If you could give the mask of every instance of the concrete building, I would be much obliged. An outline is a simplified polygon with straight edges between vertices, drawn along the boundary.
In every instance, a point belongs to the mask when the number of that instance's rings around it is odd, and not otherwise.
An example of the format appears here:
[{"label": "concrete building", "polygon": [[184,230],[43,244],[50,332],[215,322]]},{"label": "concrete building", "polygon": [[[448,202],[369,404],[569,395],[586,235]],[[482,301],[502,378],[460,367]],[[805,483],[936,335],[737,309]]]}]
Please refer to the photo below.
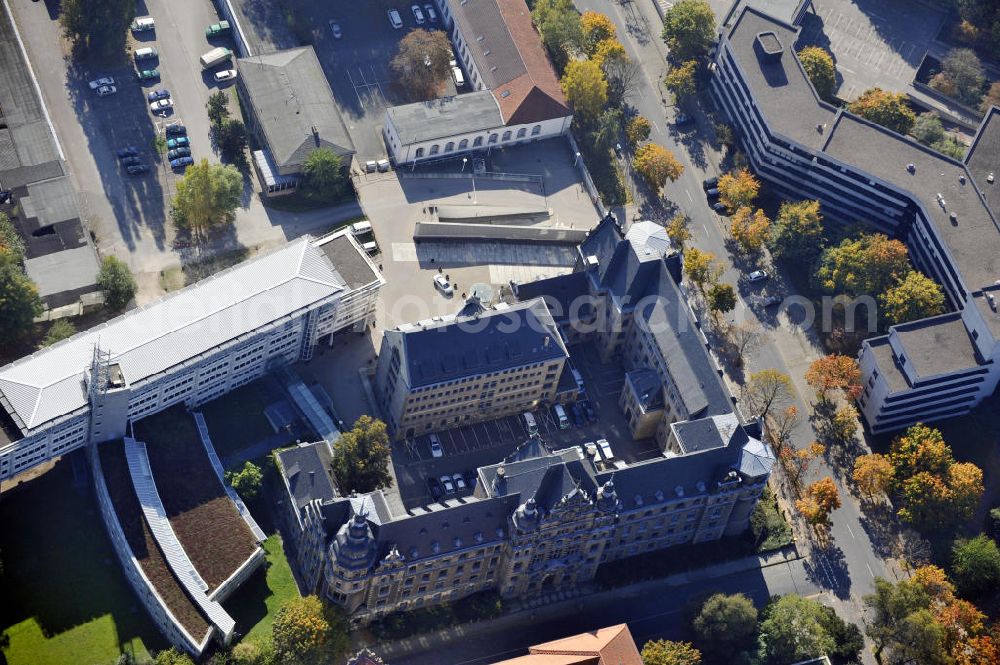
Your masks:
[{"label": "concrete building", "polygon": [[558,136],[569,131],[572,115],[555,74],[532,23],[530,12],[524,0],[440,0],[442,19],[450,26],[455,52],[470,77],[466,83],[475,91],[451,97],[393,107],[386,110],[385,139],[389,152],[396,164],[410,164]]},{"label": "concrete building", "polygon": [[819,100],[795,53],[800,28],[746,6],[723,27],[714,63],[713,93],[738,133],[753,169],[777,191],[791,200],[814,198],[821,201],[826,218],[851,223],[863,220],[873,229],[905,242],[915,265],[941,285],[953,313],[891,328],[888,335],[866,340],[859,354],[865,391],[857,401],[868,427],[874,434],[965,414],[995,390],[1000,374],[1000,315],[997,308],[1000,246],[1000,228],[997,224],[998,197],[994,174],[1000,167],[1000,124],[996,108],[987,115],[964,164]]},{"label": "concrete building", "polygon": [[245,109],[247,127],[263,148],[253,152],[253,164],[263,190],[268,197],[293,193],[300,181],[306,157],[316,149],[325,148],[342,157],[345,172],[349,169],[355,150],[328,82],[313,48],[306,46],[237,60],[237,91]]},{"label": "concrete building", "polygon": [[250,260],[13,363],[0,369],[0,419],[4,436],[0,453],[0,478],[7,478],[86,444],[121,438],[129,422],[182,402],[190,406],[207,402],[280,366],[311,358],[315,345],[339,331],[368,324],[373,317],[376,298],[384,278],[347,230],[316,239],[305,236],[275,251]]},{"label": "concrete building", "polygon": [[626,624],[619,624],[529,647],[528,654],[494,663],[493,665],[644,665],[640,653]]},{"label": "concrete building", "polygon": [[460,314],[400,326],[384,333],[376,371],[376,398],[394,439],[409,438],[432,431],[523,412],[554,401],[568,352],[543,300],[537,299],[530,302],[484,310],[473,299]]}]

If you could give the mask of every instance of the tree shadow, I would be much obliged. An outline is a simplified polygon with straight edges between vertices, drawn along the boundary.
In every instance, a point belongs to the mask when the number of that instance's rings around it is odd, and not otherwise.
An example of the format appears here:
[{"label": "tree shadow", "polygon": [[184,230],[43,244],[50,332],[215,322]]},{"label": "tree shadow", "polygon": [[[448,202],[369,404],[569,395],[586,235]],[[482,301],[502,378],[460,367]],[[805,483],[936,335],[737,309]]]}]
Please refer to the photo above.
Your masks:
[{"label": "tree shadow", "polygon": [[868,536],[874,551],[881,558],[889,558],[895,555],[898,541],[898,525],[895,514],[890,503],[882,502],[861,501],[861,515],[859,519],[860,524]]},{"label": "tree shadow", "polygon": [[831,591],[838,599],[845,600],[850,597],[851,578],[843,551],[829,539],[824,542],[814,544],[811,555],[805,562],[804,567],[808,578],[821,588]]}]

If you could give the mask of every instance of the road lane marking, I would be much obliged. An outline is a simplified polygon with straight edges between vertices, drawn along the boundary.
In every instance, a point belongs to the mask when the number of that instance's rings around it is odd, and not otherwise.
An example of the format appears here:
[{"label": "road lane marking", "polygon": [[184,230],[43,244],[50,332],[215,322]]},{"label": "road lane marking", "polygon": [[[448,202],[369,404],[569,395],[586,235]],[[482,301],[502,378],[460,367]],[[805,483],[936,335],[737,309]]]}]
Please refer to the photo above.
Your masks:
[{"label": "road lane marking", "polygon": [[845,523],[845,526],[849,532],[851,536],[851,537],[856,539],[856,537],[853,531],[850,527],[849,524]]},{"label": "road lane marking", "polygon": [[875,575],[870,566],[866,561],[866,564],[865,564],[870,574],[873,579],[875,578]]},{"label": "road lane marking", "polygon": [[691,195],[689,190],[686,189],[684,190],[688,197],[691,202],[693,202],[693,196]]}]

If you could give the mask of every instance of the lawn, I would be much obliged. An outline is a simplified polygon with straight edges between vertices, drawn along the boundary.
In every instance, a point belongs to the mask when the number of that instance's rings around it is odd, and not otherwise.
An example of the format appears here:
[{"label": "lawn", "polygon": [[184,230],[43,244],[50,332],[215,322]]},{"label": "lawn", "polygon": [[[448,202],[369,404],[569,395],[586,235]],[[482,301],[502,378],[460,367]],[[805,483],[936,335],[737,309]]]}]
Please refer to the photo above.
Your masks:
[{"label": "lawn", "polygon": [[270,403],[265,392],[258,382],[253,382],[199,407],[205,419],[217,454],[221,460],[275,434],[263,411]]},{"label": "lawn", "polygon": [[256,574],[250,579],[226,601],[224,607],[236,621],[238,633],[244,635],[243,639],[254,640],[269,636],[275,615],[282,603],[299,595],[297,587],[283,549],[280,537],[277,533],[270,535],[263,544],[266,553],[265,574]]},{"label": "lawn", "polygon": [[123,649],[145,658],[149,650],[165,648],[165,644],[120,571],[118,561],[107,538],[91,487],[74,488],[70,459],[62,459],[50,472],[0,497],[0,548],[3,566],[0,581],[3,600],[0,604],[0,662],[15,665],[105,664],[113,662]]}]

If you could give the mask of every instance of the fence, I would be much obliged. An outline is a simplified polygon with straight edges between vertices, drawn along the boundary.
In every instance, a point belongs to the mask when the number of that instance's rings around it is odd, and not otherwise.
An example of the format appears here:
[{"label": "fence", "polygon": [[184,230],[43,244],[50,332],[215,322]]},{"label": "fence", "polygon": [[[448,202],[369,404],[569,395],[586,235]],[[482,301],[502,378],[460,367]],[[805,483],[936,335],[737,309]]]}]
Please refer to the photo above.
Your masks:
[{"label": "fence", "polygon": [[604,205],[582,157],[582,154],[576,141],[571,132],[566,133],[572,151],[575,157],[575,163],[578,168],[584,183],[585,188],[593,203],[602,218],[608,214],[608,211]]},{"label": "fence", "polygon": [[238,56],[244,58],[249,57],[253,55],[248,45],[244,35],[243,30],[236,13],[233,8],[230,0],[217,0],[217,5],[220,16],[229,22],[232,28],[231,32],[235,46],[235,50]]},{"label": "fence", "polygon": [[521,182],[532,182],[540,184],[544,182],[544,176],[533,174],[524,174],[493,172],[484,172],[479,174],[467,173],[450,173],[446,172],[420,173],[397,170],[397,175],[401,178],[418,179],[422,178],[433,179],[478,179]]}]

